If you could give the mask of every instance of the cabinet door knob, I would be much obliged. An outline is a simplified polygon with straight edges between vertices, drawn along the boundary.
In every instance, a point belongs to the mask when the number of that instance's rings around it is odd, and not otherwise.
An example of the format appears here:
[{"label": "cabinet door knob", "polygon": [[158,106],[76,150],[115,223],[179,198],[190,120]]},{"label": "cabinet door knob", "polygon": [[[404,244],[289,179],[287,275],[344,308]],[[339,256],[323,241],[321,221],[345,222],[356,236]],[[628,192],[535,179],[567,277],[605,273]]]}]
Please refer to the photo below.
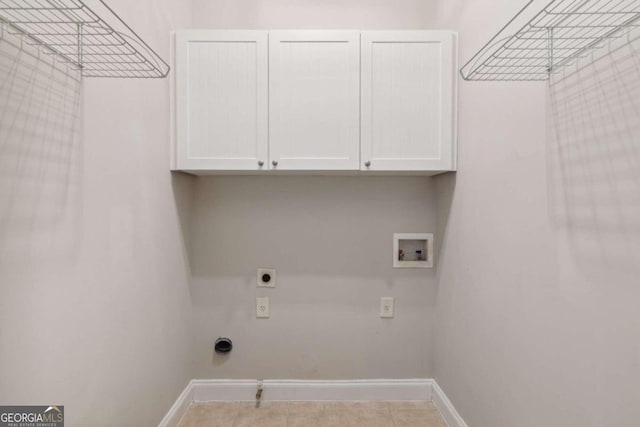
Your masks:
[{"label": "cabinet door knob", "polygon": [[272,164],[274,167],[278,165],[278,161],[274,160],[273,159]]},{"label": "cabinet door knob", "polygon": [[363,164],[367,167],[370,167],[371,166],[371,162],[370,161],[367,161]]},{"label": "cabinet door knob", "polygon": [[258,166],[261,167],[264,165],[264,162],[261,160],[258,161]]}]

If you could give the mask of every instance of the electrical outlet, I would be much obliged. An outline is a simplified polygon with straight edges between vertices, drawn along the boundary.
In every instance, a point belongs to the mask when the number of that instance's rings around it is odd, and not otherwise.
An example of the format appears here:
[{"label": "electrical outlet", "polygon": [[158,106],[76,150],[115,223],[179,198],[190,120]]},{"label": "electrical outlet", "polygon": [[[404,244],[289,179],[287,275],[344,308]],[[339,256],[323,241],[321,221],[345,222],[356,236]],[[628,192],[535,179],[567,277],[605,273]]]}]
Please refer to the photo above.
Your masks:
[{"label": "electrical outlet", "polygon": [[269,297],[257,297],[256,300],[256,318],[269,318],[270,316],[269,301]]},{"label": "electrical outlet", "polygon": [[380,317],[383,318],[393,318],[394,316],[394,298],[392,297],[381,297],[380,304]]},{"label": "electrical outlet", "polygon": [[269,268],[257,268],[257,287],[267,287],[274,288],[276,285],[276,270]]}]

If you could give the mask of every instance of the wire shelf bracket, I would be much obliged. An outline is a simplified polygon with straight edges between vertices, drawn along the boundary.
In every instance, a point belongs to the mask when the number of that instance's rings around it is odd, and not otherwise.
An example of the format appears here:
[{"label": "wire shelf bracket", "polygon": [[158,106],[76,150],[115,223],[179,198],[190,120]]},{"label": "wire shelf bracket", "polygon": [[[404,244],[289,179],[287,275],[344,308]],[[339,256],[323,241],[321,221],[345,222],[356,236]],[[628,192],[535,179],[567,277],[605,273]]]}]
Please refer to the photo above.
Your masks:
[{"label": "wire shelf bracket", "polygon": [[[530,0],[494,37],[461,68],[460,73],[464,80],[529,81],[540,81],[549,80],[552,75],[590,52],[603,46],[608,40],[622,36],[628,30],[640,26],[640,0],[551,0],[539,11],[533,10],[532,3],[540,3],[535,0]],[[524,18],[527,22],[519,27]],[[515,31],[510,31],[514,28],[520,28]],[[529,15],[532,19],[526,20]]]},{"label": "wire shelf bracket", "polygon": [[102,0],[0,0],[0,19],[1,35],[4,31],[20,35],[30,44],[43,46],[47,53],[58,55],[66,62],[78,68],[84,77],[137,78],[162,78],[168,76],[170,66]]}]

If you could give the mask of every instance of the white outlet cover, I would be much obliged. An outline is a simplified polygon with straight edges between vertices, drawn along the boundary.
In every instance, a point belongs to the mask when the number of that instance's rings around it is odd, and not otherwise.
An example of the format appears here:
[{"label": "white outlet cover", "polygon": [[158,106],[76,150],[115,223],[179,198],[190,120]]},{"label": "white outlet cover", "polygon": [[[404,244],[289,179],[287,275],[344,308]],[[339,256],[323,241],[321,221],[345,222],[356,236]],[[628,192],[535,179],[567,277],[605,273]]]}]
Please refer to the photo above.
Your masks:
[{"label": "white outlet cover", "polygon": [[[257,287],[263,287],[276,288],[276,270],[272,268],[257,268],[257,274],[256,278],[257,282]],[[270,277],[270,282],[264,282],[261,278],[267,273]]]},{"label": "white outlet cover", "polygon": [[394,298],[392,297],[381,297],[380,304],[380,317],[383,318],[393,318],[394,316]]},{"label": "white outlet cover", "polygon": [[257,297],[256,300],[256,318],[269,318],[270,316],[269,301],[269,297]]}]

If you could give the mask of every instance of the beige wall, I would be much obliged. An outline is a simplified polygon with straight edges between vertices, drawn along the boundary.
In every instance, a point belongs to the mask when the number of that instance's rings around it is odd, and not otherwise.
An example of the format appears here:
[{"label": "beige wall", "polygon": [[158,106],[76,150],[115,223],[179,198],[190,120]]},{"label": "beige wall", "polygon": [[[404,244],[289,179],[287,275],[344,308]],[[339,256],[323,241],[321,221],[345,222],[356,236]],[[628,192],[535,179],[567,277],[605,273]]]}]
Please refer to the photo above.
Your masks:
[{"label": "beige wall", "polygon": [[[439,287],[434,370],[436,379],[471,427],[583,426],[637,426],[640,416],[638,383],[640,379],[640,317],[638,313],[640,265],[640,181],[639,116],[640,94],[636,58],[599,61],[597,68],[587,67],[549,90],[544,83],[461,82],[459,120],[459,173],[436,178],[440,227],[446,232],[439,264]],[[461,59],[467,59],[525,3],[484,0],[441,2],[441,27],[460,30]],[[550,138],[546,138],[545,111],[549,113]],[[628,46],[622,51],[627,58],[632,51]],[[554,108],[546,107],[554,99]]]},{"label": "beige wall", "polygon": [[433,22],[436,0],[257,0],[193,0],[193,28],[244,29],[422,29],[429,28]]},{"label": "beige wall", "polygon": [[[179,189],[179,198],[188,197],[187,177],[172,177],[168,170],[168,80],[87,79],[80,87],[45,62],[30,60],[27,47],[21,54],[0,41],[0,336],[0,404],[64,404],[68,426],[156,426],[192,375],[189,368],[190,337],[189,333],[190,305],[182,241],[172,185]],[[191,11],[181,2],[113,1],[108,3],[153,46],[167,58],[169,29],[189,25]]]},{"label": "beige wall", "polygon": [[[194,314],[194,342],[195,378],[287,378],[291,379],[422,378],[431,376],[431,338],[435,305],[435,272],[430,269],[392,269],[392,233],[397,232],[429,232],[435,229],[434,191],[430,177],[202,177],[197,179],[191,219],[191,291]],[[256,288],[256,267],[277,268],[277,287],[273,289]],[[212,342],[219,334],[233,338],[234,351],[226,357],[212,356]],[[395,319],[379,319],[380,296],[396,297]],[[271,319],[255,319],[255,296],[270,296]]]}]

